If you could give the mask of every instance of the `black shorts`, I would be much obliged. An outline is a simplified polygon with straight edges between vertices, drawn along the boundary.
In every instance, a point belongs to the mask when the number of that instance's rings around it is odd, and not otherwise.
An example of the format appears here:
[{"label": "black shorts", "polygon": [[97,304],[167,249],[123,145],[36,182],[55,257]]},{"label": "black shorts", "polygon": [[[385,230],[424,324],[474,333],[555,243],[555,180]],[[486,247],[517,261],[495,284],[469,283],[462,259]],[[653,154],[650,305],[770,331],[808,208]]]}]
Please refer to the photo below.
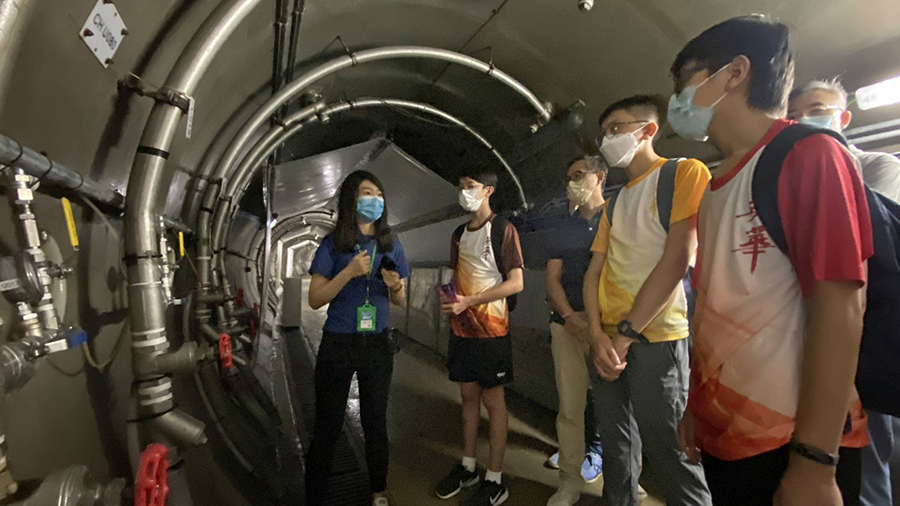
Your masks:
[{"label": "black shorts", "polygon": [[512,350],[511,339],[509,335],[493,338],[463,338],[450,334],[448,361],[449,377],[451,381],[462,383],[476,382],[484,389],[492,388],[510,383],[514,380]]}]

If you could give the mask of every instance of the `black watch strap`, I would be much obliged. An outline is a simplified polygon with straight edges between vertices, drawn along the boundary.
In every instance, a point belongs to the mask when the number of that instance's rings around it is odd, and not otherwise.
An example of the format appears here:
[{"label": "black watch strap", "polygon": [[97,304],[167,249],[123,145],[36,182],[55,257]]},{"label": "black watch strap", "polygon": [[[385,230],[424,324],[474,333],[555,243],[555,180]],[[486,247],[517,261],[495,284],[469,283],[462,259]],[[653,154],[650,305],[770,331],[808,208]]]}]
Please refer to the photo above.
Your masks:
[{"label": "black watch strap", "polygon": [[791,452],[818,463],[824,465],[835,467],[838,465],[840,455],[827,453],[827,452],[818,448],[803,444],[792,440],[789,444],[789,448]]},{"label": "black watch strap", "polygon": [[649,343],[649,340],[641,333],[636,331],[633,327],[632,323],[627,320],[622,320],[617,327],[617,332],[624,337],[627,337],[639,341],[643,343]]}]

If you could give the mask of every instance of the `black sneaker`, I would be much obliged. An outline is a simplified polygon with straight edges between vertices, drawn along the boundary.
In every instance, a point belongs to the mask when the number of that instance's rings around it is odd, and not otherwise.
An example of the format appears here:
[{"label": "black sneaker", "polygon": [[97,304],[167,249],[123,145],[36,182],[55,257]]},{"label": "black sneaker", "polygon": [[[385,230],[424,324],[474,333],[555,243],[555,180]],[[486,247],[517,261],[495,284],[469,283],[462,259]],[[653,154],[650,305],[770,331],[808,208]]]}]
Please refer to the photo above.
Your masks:
[{"label": "black sneaker", "polygon": [[485,480],[481,484],[475,492],[464,504],[466,506],[498,506],[505,503],[509,496],[508,488],[504,485]]},{"label": "black sneaker", "polygon": [[480,479],[477,471],[468,471],[461,463],[456,465],[444,479],[440,482],[435,491],[438,498],[443,499],[448,499],[455,496],[464,488],[476,485]]}]

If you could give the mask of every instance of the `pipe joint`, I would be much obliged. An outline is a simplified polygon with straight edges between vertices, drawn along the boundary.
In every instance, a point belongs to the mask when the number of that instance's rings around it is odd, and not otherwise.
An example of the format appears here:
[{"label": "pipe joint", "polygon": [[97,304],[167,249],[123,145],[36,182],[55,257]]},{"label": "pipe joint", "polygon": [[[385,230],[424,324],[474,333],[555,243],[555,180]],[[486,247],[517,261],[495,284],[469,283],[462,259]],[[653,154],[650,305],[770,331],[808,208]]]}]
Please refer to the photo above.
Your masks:
[{"label": "pipe joint", "polygon": [[[226,296],[223,292],[199,291],[195,295],[197,302],[201,304],[219,306],[226,303]],[[198,310],[198,312],[202,310]]]},{"label": "pipe joint", "polygon": [[164,353],[155,357],[156,368],[159,373],[165,374],[191,372],[196,370],[197,364],[205,357],[195,342],[187,342],[174,352]]},{"label": "pipe joint", "polygon": [[143,425],[142,430],[146,431],[150,440],[161,441],[170,446],[183,450],[193,447],[204,445],[208,439],[205,433],[206,424],[176,408],[146,421]]}]

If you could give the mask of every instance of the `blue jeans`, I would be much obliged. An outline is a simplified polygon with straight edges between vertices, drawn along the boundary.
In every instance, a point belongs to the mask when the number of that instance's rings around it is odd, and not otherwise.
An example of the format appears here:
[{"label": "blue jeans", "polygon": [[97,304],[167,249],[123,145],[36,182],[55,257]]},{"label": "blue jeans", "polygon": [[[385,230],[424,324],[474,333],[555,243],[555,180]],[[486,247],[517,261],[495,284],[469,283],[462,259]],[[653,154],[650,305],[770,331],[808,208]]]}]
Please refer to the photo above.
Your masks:
[{"label": "blue jeans", "polygon": [[868,429],[871,441],[870,445],[862,450],[862,463],[861,506],[890,506],[892,502],[892,492],[890,466],[894,443],[893,426],[893,416],[869,411],[868,416]]}]

